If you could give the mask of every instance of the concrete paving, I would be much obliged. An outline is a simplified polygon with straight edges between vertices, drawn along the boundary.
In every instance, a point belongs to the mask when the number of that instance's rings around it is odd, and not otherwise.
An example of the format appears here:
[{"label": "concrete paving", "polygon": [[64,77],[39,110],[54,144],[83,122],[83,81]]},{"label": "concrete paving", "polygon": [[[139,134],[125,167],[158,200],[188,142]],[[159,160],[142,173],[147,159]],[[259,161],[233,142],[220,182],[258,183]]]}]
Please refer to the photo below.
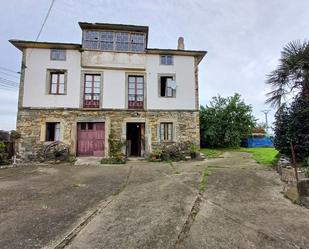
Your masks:
[{"label": "concrete paving", "polygon": [[[263,248],[309,248],[309,210],[291,203],[280,193],[282,186],[278,175],[267,167],[254,162],[247,153],[227,153],[221,158],[205,161],[170,163],[131,162],[125,165],[107,166],[71,166],[67,165],[49,166],[34,166],[0,170],[0,248],[51,248],[55,249],[66,248],[74,249],[111,248]],[[201,193],[198,188],[205,167],[210,172],[205,192]]]}]

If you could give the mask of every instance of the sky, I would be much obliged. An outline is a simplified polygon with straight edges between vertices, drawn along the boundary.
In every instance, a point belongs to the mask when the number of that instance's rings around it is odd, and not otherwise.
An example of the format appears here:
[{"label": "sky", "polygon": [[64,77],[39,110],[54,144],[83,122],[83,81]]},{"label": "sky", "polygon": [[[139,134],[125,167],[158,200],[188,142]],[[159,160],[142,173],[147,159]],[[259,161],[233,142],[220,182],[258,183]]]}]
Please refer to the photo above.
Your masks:
[{"label": "sky", "polygon": [[[78,21],[132,24],[149,26],[149,35],[148,48],[177,48],[177,38],[183,35],[186,49],[209,51],[199,66],[200,104],[207,105],[213,96],[230,96],[237,92],[241,94],[246,103],[252,105],[254,115],[260,123],[265,121],[264,115],[261,111],[270,108],[269,119],[270,123],[274,121],[274,110],[265,104],[265,94],[271,90],[269,86],[265,84],[267,74],[276,68],[282,48],[291,41],[308,39],[309,29],[309,0],[190,0],[152,0],[129,1],[111,0],[56,0],[49,17],[38,41],[47,41],[81,43],[81,31],[78,25]],[[10,44],[8,40],[13,38],[18,39],[35,40],[52,0],[0,0],[1,4],[0,13],[0,78],[19,82],[19,74],[13,72],[20,72],[21,52]],[[0,88],[0,130],[10,130],[15,129],[17,106],[18,90],[8,91]]]}]

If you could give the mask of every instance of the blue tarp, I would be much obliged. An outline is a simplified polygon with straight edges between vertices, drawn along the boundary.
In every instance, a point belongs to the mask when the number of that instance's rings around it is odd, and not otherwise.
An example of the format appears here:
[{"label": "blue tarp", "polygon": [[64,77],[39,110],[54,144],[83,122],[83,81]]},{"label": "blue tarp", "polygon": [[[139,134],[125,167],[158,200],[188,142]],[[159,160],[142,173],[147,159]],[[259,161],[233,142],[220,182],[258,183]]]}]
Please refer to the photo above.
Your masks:
[{"label": "blue tarp", "polygon": [[256,147],[273,147],[273,142],[271,137],[253,137],[245,139],[242,142],[242,146],[245,147],[253,148]]}]

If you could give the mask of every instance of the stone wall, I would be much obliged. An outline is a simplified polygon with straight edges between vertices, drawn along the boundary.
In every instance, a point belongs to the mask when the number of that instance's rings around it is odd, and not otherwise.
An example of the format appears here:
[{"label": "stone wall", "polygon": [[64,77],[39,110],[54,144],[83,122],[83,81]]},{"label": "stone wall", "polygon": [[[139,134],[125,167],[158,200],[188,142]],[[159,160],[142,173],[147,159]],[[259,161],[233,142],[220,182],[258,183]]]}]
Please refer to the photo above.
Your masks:
[{"label": "stone wall", "polygon": [[150,153],[155,146],[159,144],[159,126],[160,122],[173,122],[173,138],[174,142],[179,142],[190,141],[199,146],[200,142],[199,127],[199,111],[194,110],[190,111],[176,110],[177,111],[141,110],[105,110],[101,109],[97,110],[83,109],[68,109],[58,108],[56,109],[20,108],[18,113],[17,122],[17,130],[21,135],[18,146],[18,153],[22,159],[27,160],[36,158],[37,153],[45,142],[45,138],[46,122],[60,122],[60,140],[70,146],[70,155],[76,155],[77,137],[77,122],[105,122],[105,156],[108,156],[108,138],[111,128],[116,132],[114,132],[118,139],[126,140],[126,122],[140,122],[145,123],[145,154]]}]

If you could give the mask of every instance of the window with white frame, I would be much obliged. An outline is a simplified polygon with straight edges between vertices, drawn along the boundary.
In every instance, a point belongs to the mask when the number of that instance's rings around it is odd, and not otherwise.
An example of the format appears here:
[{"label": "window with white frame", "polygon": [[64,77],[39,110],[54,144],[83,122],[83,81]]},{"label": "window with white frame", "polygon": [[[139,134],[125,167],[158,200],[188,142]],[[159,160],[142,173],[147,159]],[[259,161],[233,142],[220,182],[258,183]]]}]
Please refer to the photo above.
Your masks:
[{"label": "window with white frame", "polygon": [[117,32],[115,33],[116,41],[116,45],[115,50],[120,51],[129,51],[129,33],[125,32]]},{"label": "window with white frame", "polygon": [[176,86],[175,77],[170,75],[171,76],[166,75],[168,76],[159,76],[159,95],[162,97],[176,97]]},{"label": "window with white frame", "polygon": [[62,61],[66,60],[66,50],[64,49],[51,49],[51,54],[50,56],[51,60],[58,60]]},{"label": "window with white frame", "polygon": [[48,93],[51,94],[58,95],[62,95],[66,94],[66,71],[64,70],[58,70],[52,71],[54,70],[50,70],[48,71],[49,77],[49,89]]},{"label": "window with white frame", "polygon": [[84,31],[83,36],[83,47],[91,49],[99,49],[99,33],[96,31]]},{"label": "window with white frame", "polygon": [[171,55],[161,55],[160,58],[160,64],[163,65],[173,65],[173,56]]},{"label": "window with white frame", "polygon": [[99,31],[85,30],[83,33],[83,42],[82,47],[88,49],[106,50],[115,51],[125,51],[144,52],[146,44],[145,43],[145,33],[128,32],[112,31]]},{"label": "window with white frame", "polygon": [[46,125],[46,141],[59,141],[60,139],[60,122],[47,122]]},{"label": "window with white frame", "polygon": [[100,32],[100,49],[103,50],[114,50],[114,32],[106,31],[104,32]]},{"label": "window with white frame", "polygon": [[160,141],[163,142],[173,142],[173,123],[160,123]]}]

